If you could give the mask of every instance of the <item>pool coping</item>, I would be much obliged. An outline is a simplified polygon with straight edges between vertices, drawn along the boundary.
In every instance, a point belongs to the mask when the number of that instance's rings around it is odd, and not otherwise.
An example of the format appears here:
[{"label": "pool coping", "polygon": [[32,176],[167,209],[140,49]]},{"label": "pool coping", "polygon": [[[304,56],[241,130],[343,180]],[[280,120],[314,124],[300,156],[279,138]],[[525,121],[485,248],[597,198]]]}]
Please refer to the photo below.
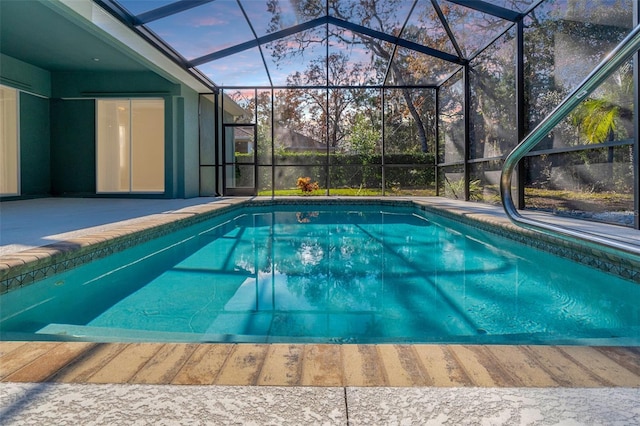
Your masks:
[{"label": "pool coping", "polygon": [[48,382],[82,384],[210,385],[223,386],[279,386],[352,387],[545,388],[637,388],[640,393],[640,347],[547,346],[539,345],[456,345],[421,344],[395,345],[325,344],[163,343],[33,342],[8,341],[0,343],[0,382]]},{"label": "pool coping", "polygon": [[439,202],[433,199],[383,197],[257,197],[225,198],[209,203],[183,208],[174,212],[156,215],[145,221],[128,224],[55,243],[6,255],[0,256],[0,294],[123,250],[180,229],[246,206],[303,205],[321,204],[330,205],[348,204],[353,205],[377,205],[413,207],[468,225],[495,236],[503,237],[526,245],[603,271],[640,284],[640,258],[636,261],[595,249],[588,249],[578,244],[520,227],[512,223],[504,216],[498,216],[492,211],[483,211],[478,204],[464,207]]},{"label": "pool coping", "polygon": [[524,228],[513,223],[506,217],[499,217],[493,214],[481,213],[472,213],[460,208],[449,208],[445,210],[420,201],[415,202],[422,209],[472,226],[488,233],[509,239],[525,245],[602,271],[640,284],[640,258],[634,259],[625,254],[618,256],[606,251],[593,248],[587,248],[578,243],[544,234],[530,229]]}]

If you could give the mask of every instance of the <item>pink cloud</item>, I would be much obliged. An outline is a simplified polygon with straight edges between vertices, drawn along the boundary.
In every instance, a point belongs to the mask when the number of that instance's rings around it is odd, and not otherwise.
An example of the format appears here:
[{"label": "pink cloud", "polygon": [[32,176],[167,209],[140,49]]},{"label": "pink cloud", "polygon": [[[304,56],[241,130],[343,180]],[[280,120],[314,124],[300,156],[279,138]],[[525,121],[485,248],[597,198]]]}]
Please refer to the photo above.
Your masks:
[{"label": "pink cloud", "polygon": [[195,18],[191,20],[191,24],[196,27],[216,26],[221,25],[225,25],[229,22],[224,20],[216,17],[208,16],[204,16],[206,17],[201,17]]}]

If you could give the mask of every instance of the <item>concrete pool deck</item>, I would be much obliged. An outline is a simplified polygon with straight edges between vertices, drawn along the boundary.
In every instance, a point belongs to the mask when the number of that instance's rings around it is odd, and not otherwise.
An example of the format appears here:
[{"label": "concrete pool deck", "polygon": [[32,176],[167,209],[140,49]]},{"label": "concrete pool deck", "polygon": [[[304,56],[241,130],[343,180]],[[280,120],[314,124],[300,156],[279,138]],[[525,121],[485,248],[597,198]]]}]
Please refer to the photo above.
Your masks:
[{"label": "concrete pool deck", "polygon": [[[0,424],[15,424],[415,424],[640,424],[640,347],[429,345],[277,345],[41,342],[0,342]],[[242,199],[215,198],[174,200],[70,199],[59,198],[0,203],[0,263],[5,268],[45,259],[69,249],[64,243],[73,242],[74,249],[95,245],[158,224],[186,218]],[[436,199],[421,199],[425,203],[505,220],[499,207]],[[569,222],[574,227],[582,226],[640,246],[638,230],[590,222]],[[567,222],[565,218],[547,217],[555,222]]]},{"label": "concrete pool deck", "polygon": [[436,345],[363,345],[197,344],[41,342],[0,342],[0,419],[3,425],[36,424],[274,424],[378,425],[395,424],[476,424],[505,425],[533,424],[622,425],[640,424],[640,349],[624,347]]}]

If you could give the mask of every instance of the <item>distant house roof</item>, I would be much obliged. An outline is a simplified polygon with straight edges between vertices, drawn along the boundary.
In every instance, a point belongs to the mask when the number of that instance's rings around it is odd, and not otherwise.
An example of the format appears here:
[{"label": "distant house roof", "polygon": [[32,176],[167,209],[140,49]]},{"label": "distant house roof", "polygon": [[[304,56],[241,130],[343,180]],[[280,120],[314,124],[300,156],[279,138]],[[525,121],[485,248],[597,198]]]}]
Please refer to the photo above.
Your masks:
[{"label": "distant house roof", "polygon": [[238,127],[234,127],[234,137],[236,141],[252,141],[254,138],[254,132],[253,127],[244,127],[240,126]]},{"label": "distant house roof", "polygon": [[279,127],[275,130],[276,141],[285,149],[291,151],[318,151],[325,152],[327,148],[327,145],[315,139],[290,129]]}]

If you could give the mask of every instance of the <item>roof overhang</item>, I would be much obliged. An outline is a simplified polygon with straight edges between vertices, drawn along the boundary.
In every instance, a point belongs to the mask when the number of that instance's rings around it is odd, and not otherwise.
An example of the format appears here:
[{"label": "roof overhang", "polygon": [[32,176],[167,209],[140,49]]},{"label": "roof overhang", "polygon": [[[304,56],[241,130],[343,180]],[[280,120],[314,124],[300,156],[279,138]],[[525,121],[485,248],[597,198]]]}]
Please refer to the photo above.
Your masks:
[{"label": "roof overhang", "polygon": [[174,83],[184,84],[200,94],[210,92],[214,89],[214,85],[203,78],[198,77],[169,58],[161,52],[154,46],[103,9],[91,0],[50,0],[43,3],[60,13],[78,25],[99,36],[103,41],[107,42],[124,54],[129,56],[157,74]]}]

